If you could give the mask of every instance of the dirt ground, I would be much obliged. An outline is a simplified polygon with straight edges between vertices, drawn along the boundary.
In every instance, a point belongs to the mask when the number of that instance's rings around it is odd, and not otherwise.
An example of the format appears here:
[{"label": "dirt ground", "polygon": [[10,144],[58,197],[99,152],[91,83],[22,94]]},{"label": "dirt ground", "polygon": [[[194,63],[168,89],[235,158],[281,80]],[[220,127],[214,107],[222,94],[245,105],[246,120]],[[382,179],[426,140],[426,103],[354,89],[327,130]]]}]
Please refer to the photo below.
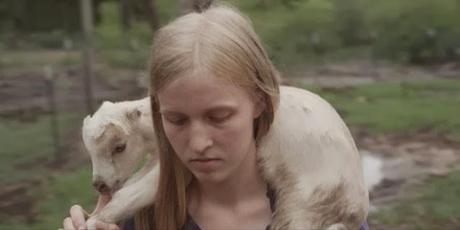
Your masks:
[{"label": "dirt ground", "polygon": [[373,205],[377,207],[387,205],[405,197],[404,188],[411,185],[420,184],[429,177],[439,177],[446,176],[450,171],[460,169],[460,143],[449,140],[445,135],[429,130],[420,130],[414,133],[399,134],[397,133],[389,134],[371,135],[361,130],[354,134],[355,139],[360,149],[365,150],[383,159],[383,179],[370,193],[370,198]]},{"label": "dirt ground", "polygon": [[[371,191],[370,196],[372,204],[377,206],[391,203],[404,198],[404,187],[413,184],[421,183],[429,176],[444,176],[450,171],[458,168],[460,161],[460,143],[453,142],[447,139],[444,134],[428,130],[421,130],[415,133],[403,134],[398,133],[377,135],[371,135],[363,129],[353,128],[354,137],[360,149],[364,149],[373,153],[384,159],[384,180]],[[394,68],[370,66],[366,64],[329,65],[306,72],[305,77],[294,76],[289,82],[293,84],[314,84],[323,86],[342,87],[369,83],[379,81],[405,79],[431,79],[435,76],[451,77],[460,75],[460,66],[454,64],[445,66],[422,70],[410,67],[402,67]],[[0,118],[27,121],[33,120],[37,115],[49,113],[47,86],[43,74],[34,72],[23,72],[8,76],[0,75]],[[146,94],[145,73],[130,71],[119,71],[115,73],[108,71],[103,74],[97,75],[93,82],[94,95],[96,103],[108,99],[117,100],[138,98]],[[80,69],[69,69],[55,74],[56,93],[58,109],[65,111],[84,110],[84,96],[82,73]],[[0,216],[22,216],[29,219],[36,215],[33,211],[34,200],[26,192],[28,187],[37,185],[38,181],[24,181],[14,184],[7,185],[0,188]],[[48,163],[50,170],[66,171],[83,163],[86,159],[70,161],[65,157],[59,164],[52,164]],[[74,151],[84,151],[78,137],[76,132],[67,135],[66,140]],[[82,154],[73,154],[68,151],[68,155],[76,155],[85,156]],[[114,73],[116,77],[106,78]]]},{"label": "dirt ground", "polygon": [[[50,104],[51,91],[50,81],[46,80],[44,73],[28,71],[29,72],[20,72],[10,75],[0,75],[0,117],[13,119],[24,120],[32,119],[38,115],[49,112]],[[104,100],[125,100],[142,97],[147,91],[145,86],[141,86],[139,82],[139,76],[143,72],[129,71],[117,71],[114,76],[113,70],[103,70],[96,72],[91,85],[95,106]],[[82,70],[77,68],[70,68],[63,71],[55,72],[53,80],[54,98],[55,98],[58,110],[67,111],[84,110],[85,106],[85,92],[83,84],[84,80]]]}]

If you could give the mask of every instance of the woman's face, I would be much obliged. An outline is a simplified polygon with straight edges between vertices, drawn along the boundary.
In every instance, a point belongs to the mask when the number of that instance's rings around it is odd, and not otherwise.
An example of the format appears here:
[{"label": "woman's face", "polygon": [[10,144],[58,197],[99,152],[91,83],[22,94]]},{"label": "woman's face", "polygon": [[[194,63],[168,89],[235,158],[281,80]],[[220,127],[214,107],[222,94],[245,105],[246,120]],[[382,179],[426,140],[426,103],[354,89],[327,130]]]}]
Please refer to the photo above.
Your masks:
[{"label": "woman's face", "polygon": [[261,106],[256,106],[252,97],[243,89],[209,75],[200,75],[198,76],[183,76],[168,84],[159,91],[158,96],[164,129],[168,139],[176,153],[185,166],[189,169],[200,182],[220,182],[237,173],[243,173],[249,164],[255,164],[255,141],[253,137],[253,127],[254,119],[258,117],[262,110]]}]

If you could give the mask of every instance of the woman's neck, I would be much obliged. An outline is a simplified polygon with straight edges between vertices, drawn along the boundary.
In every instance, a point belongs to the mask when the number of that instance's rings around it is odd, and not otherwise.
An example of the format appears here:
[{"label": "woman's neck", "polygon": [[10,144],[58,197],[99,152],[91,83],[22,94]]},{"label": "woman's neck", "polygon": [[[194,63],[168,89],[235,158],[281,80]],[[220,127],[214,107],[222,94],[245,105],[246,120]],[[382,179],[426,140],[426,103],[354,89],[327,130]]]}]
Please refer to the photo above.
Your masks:
[{"label": "woman's neck", "polygon": [[189,199],[188,207],[188,211],[192,218],[201,229],[265,229],[271,220],[272,213],[270,207],[270,200],[266,195],[267,189],[267,185],[258,170],[255,151],[251,158],[246,159],[239,169],[231,177],[219,183],[204,183],[194,179],[190,185],[188,192]]}]

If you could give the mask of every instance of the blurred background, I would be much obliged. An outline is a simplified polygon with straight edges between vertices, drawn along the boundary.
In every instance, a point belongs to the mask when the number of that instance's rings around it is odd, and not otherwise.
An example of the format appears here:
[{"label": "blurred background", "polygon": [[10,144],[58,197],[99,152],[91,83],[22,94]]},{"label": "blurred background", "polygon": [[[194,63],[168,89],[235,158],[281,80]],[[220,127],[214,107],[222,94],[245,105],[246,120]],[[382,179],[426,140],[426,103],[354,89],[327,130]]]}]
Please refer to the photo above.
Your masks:
[{"label": "blurred background", "polygon": [[[337,109],[351,129],[363,157],[364,168],[372,205],[369,220],[372,229],[460,229],[460,0],[233,0],[228,2],[235,5],[250,17],[270,56],[284,77],[284,83],[308,89],[323,96]],[[190,9],[192,0],[0,0],[0,184],[0,229],[55,229],[59,227],[71,204],[80,203],[89,211],[94,207],[96,194],[91,185],[91,169],[90,162],[81,140],[81,126],[84,116],[95,111],[103,100],[115,101],[141,98],[147,95],[148,77],[146,69],[152,37],[157,28]]]}]

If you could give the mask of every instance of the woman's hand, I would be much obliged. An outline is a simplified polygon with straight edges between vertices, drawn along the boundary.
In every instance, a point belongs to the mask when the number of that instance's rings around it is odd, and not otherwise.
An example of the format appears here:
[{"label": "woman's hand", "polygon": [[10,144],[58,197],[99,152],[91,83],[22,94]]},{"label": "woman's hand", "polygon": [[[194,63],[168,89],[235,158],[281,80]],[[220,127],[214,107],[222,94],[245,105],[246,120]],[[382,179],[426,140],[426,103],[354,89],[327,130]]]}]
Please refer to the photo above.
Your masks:
[{"label": "woman's hand", "polygon": [[[87,229],[87,225],[86,218],[88,215],[80,205],[73,205],[70,209],[70,217],[66,217],[63,222],[64,230],[74,230]],[[107,195],[100,195],[97,203],[96,207],[90,216],[100,211],[104,207],[106,206],[109,201],[110,201],[111,197]],[[97,222],[90,225],[95,226],[96,230],[118,230],[120,229],[117,225],[113,224],[104,223],[100,221],[95,221]]]}]

